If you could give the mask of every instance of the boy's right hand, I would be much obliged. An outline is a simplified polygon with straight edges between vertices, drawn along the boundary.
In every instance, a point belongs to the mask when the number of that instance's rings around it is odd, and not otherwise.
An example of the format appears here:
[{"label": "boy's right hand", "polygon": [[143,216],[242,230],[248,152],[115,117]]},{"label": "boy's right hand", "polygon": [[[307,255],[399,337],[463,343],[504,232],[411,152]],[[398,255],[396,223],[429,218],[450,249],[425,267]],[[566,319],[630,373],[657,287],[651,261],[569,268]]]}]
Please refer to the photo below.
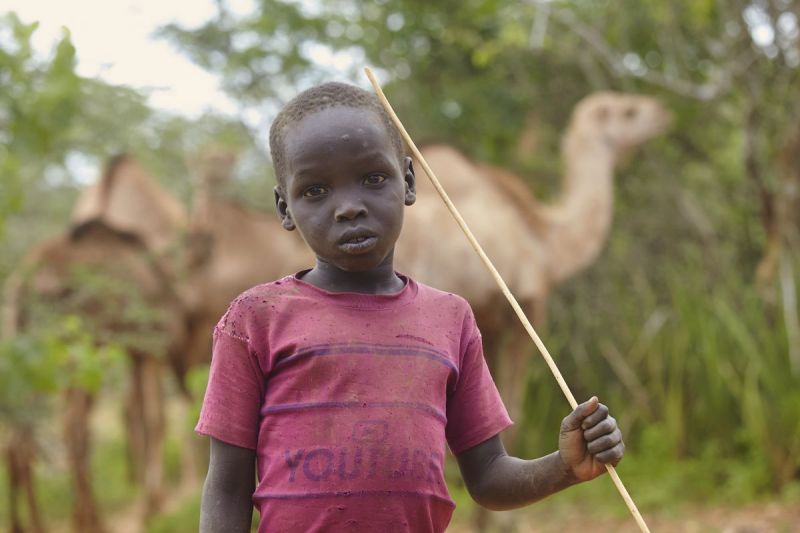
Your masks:
[{"label": "boy's right hand", "polygon": [[559,454],[569,473],[579,481],[587,481],[599,476],[606,471],[605,464],[617,465],[622,458],[625,447],[620,430],[615,419],[609,415],[608,408],[599,402],[596,396],[577,406],[575,410],[564,418],[561,424],[559,439]]}]

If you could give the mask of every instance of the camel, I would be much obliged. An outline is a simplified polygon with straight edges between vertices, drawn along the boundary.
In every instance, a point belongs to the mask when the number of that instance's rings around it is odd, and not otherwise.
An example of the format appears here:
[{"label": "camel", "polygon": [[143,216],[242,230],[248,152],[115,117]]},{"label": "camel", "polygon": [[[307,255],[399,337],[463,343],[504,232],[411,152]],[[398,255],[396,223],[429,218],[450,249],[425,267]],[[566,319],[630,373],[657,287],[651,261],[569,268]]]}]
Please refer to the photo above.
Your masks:
[{"label": "camel", "polygon": [[[613,171],[616,163],[636,146],[662,132],[668,123],[669,115],[655,99],[644,96],[603,92],[588,96],[576,106],[561,144],[565,173],[560,198],[549,206],[539,202],[520,178],[502,168],[474,163],[454,148],[444,145],[422,147],[423,155],[523,308],[538,327],[543,324],[547,298],[556,285],[575,275],[595,261],[605,242],[611,225],[613,196]],[[425,177],[417,176],[417,203],[407,211],[403,232],[397,246],[397,268],[433,286],[462,295],[470,302],[483,335],[486,358],[512,417],[521,420],[525,357],[531,350],[531,342],[496,285]],[[513,444],[514,431],[506,440]]]},{"label": "camel", "polygon": [[[98,182],[84,191],[77,200],[72,212],[71,223],[73,227],[92,221],[99,221],[116,231],[134,235],[140,240],[154,261],[163,272],[170,290],[168,294],[171,299],[168,307],[174,316],[182,322],[180,348],[167,352],[167,361],[175,374],[183,367],[186,321],[180,286],[174,281],[181,275],[184,259],[182,238],[187,230],[188,218],[185,207],[153,179],[133,157],[124,154],[111,159]],[[145,517],[152,515],[161,505],[163,429],[149,428],[140,424],[127,424],[132,472],[136,480],[145,484]],[[140,399],[132,398],[127,411],[132,411],[138,405],[146,405],[151,417],[139,418],[145,423],[163,421],[165,406],[161,400],[162,375],[159,368],[158,380],[148,366],[139,363],[150,361],[145,357],[133,357],[131,368],[131,391],[138,391]],[[178,339],[172,339],[174,347],[178,344]]]},{"label": "camel", "polygon": [[[175,351],[182,344],[184,324],[166,275],[153,259],[145,243],[135,235],[113,229],[101,221],[93,220],[76,226],[64,233],[42,243],[28,253],[22,265],[8,280],[5,293],[4,335],[48,333],[57,320],[67,314],[77,314],[86,322],[97,343],[113,342],[122,346],[130,356],[134,375],[127,405],[127,426],[140,429],[130,433],[130,438],[143,440],[143,447],[149,459],[143,475],[149,507],[156,507],[160,496],[162,473],[162,446],[164,429],[161,358],[157,355]],[[63,436],[74,489],[73,526],[77,532],[100,532],[105,530],[93,495],[89,465],[90,448],[89,415],[95,398],[92,394],[71,384],[64,392]],[[34,458],[33,448],[8,454],[9,460],[16,460],[11,471],[30,472]],[[36,509],[31,476],[20,476],[21,485],[11,491],[27,494],[32,515]],[[32,443],[30,432],[24,431],[12,441]],[[17,510],[12,508],[15,530],[23,531]],[[41,521],[31,516],[33,530],[41,529]]]},{"label": "camel", "polygon": [[313,257],[297,233],[289,233],[282,229],[276,217],[249,209],[225,197],[225,187],[229,184],[236,159],[234,152],[218,147],[209,147],[193,162],[194,194],[193,206],[188,217],[179,201],[161,187],[130,157],[123,158],[117,171],[105,173],[99,182],[88,189],[81,195],[73,210],[72,218],[73,224],[93,219],[102,220],[112,228],[136,234],[162,259],[161,263],[169,273],[186,315],[189,338],[178,359],[170,362],[181,386],[187,370],[195,365],[209,362],[212,329],[233,299],[241,292],[252,286],[292,273],[313,263]]},{"label": "camel", "polygon": [[[189,398],[190,394],[185,382],[186,374],[190,368],[210,361],[212,329],[232,300],[250,286],[277,278],[309,265],[311,257],[299,235],[282,230],[276,217],[249,210],[223,196],[236,160],[234,153],[210,146],[194,163],[194,204],[188,221],[180,203],[150,177],[132,157],[124,157],[94,185],[83,193],[74,207],[72,218],[74,224],[90,220],[100,220],[116,230],[130,232],[138,236],[154,254],[168,276],[171,287],[180,303],[180,313],[187,332],[180,349],[171,351],[170,364],[180,390]],[[148,443],[138,436],[130,444],[138,463],[149,464],[158,460],[137,450],[160,449],[159,442]],[[184,482],[190,485],[196,477],[193,447],[190,443],[182,457]],[[151,432],[144,435],[159,436]]]},{"label": "camel", "polygon": [[235,157],[231,152],[220,149],[210,149],[198,158],[194,166],[195,196],[189,224],[189,237],[192,249],[188,254],[190,266],[186,270],[184,295],[189,316],[190,342],[183,371],[196,364],[209,362],[211,333],[214,326],[234,298],[249,287],[276,279],[313,265],[313,256],[297,232],[287,232],[280,226],[277,216],[248,209],[234,201],[225,198],[224,189],[230,180]]}]

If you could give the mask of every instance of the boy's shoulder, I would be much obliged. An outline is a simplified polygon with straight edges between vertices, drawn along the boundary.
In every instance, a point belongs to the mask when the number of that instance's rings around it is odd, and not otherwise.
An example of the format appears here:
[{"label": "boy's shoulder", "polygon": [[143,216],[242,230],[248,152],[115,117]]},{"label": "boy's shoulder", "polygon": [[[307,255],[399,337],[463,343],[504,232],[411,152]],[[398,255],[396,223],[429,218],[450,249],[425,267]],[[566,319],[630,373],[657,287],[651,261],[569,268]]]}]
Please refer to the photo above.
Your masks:
[{"label": "boy's shoulder", "polygon": [[421,292],[425,293],[427,297],[438,299],[448,300],[452,299],[460,304],[469,306],[468,302],[461,296],[455,293],[450,292],[428,285],[410,277],[411,276],[404,276],[411,282],[415,283]]},{"label": "boy's shoulder", "polygon": [[[231,301],[226,315],[242,318],[246,315],[270,316],[272,310],[278,312],[296,298],[313,301],[312,305],[319,305],[325,302],[350,303],[348,298],[353,297],[361,304],[365,303],[360,295],[329,293],[310,286],[299,280],[293,274],[277,280],[256,285],[244,291]],[[460,315],[472,315],[472,309],[466,299],[457,294],[441,290],[417,281],[409,276],[401,275],[407,283],[403,290],[407,296],[396,300],[403,304],[414,302],[423,307],[434,307],[442,312],[453,313]]]},{"label": "boy's shoulder", "polygon": [[245,290],[233,299],[214,330],[224,331],[230,333],[237,327],[241,328],[251,324],[254,319],[263,319],[268,317],[269,313],[263,312],[276,309],[276,303],[284,299],[288,296],[299,292],[294,282],[297,280],[292,276],[286,276],[277,280],[256,285]]},{"label": "boy's shoulder", "polygon": [[472,314],[472,310],[470,304],[465,298],[458,294],[442,290],[420,282],[408,276],[403,276],[416,285],[418,294],[426,301],[438,306],[441,306],[446,309],[455,309]]},{"label": "boy's shoulder", "polygon": [[252,309],[256,307],[261,307],[265,304],[273,304],[276,298],[282,298],[290,295],[299,293],[296,277],[289,275],[282,278],[272,281],[259,284],[246,289],[234,298],[229,305],[229,309],[241,309],[245,308]]}]

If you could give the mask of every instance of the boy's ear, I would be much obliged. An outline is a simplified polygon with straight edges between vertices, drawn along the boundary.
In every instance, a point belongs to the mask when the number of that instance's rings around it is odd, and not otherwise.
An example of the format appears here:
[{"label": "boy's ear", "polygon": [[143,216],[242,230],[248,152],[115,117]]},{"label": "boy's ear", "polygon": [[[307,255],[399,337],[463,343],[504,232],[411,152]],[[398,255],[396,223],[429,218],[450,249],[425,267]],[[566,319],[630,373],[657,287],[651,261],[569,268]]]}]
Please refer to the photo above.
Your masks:
[{"label": "boy's ear", "polygon": [[284,229],[291,231],[296,228],[290,212],[288,208],[288,204],[284,197],[284,193],[279,185],[274,188],[276,212]]},{"label": "boy's ear", "polygon": [[416,179],[413,167],[412,158],[407,156],[403,160],[405,188],[405,205],[409,206],[414,204],[416,199]]}]

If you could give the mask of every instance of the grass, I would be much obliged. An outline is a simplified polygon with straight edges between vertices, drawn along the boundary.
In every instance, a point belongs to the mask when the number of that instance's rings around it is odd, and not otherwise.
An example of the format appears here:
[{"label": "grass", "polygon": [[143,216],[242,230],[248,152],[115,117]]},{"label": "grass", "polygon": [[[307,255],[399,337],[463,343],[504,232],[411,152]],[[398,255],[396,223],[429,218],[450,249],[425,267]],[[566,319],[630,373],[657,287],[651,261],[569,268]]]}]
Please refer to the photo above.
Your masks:
[{"label": "grass", "polygon": [[[787,483],[779,493],[770,490],[769,466],[757,455],[750,459],[726,458],[711,449],[704,456],[678,461],[665,459],[668,450],[663,428],[654,427],[642,437],[642,446],[634,453],[629,453],[617,470],[642,513],[669,517],[679,517],[693,510],[700,503],[704,506],[724,506],[769,501],[800,505],[800,482]],[[556,517],[577,515],[602,519],[626,519],[628,511],[610,479],[604,477],[592,482],[576,486],[536,504],[533,509],[539,515]],[[128,482],[122,437],[118,435],[111,438],[103,438],[97,443],[92,465],[96,495],[107,518],[122,511],[140,497],[139,490]],[[67,474],[61,467],[40,465],[37,471],[38,493],[47,522],[51,524],[65,523],[70,519],[71,491]],[[186,533],[198,531],[200,492],[199,486],[195,492],[168,512],[155,517],[147,526],[147,533]],[[447,470],[451,495],[458,506],[453,518],[453,524],[469,524],[475,507],[458,475],[455,463],[450,461]],[[177,439],[172,439],[166,448],[168,482],[175,486],[179,448]],[[0,522],[8,523],[7,482],[5,470],[0,467]],[[254,512],[254,525],[258,516]]]},{"label": "grass", "polygon": [[[800,377],[791,372],[781,310],[766,303],[736,274],[721,272],[712,280],[684,273],[702,270],[692,265],[651,278],[634,269],[617,282],[636,287],[631,294],[612,284],[590,291],[591,276],[562,291],[553,301],[552,326],[544,338],[578,399],[596,394],[609,405],[625,431],[628,452],[618,472],[642,512],[677,517],[701,505],[726,506],[771,501],[800,505]],[[117,393],[106,393],[95,429],[97,437],[92,463],[97,498],[107,515],[124,509],[139,497],[139,489],[128,482],[124,443]],[[531,360],[521,442],[525,457],[539,456],[555,449],[558,425],[570,409],[538,355]],[[558,516],[566,511],[622,519],[628,512],[610,480],[603,479],[567,490],[536,505],[537,512]],[[68,521],[71,503],[70,481],[56,452],[37,466],[37,490],[46,518],[51,524]],[[199,506],[199,486],[195,495],[150,523],[147,532],[196,531]],[[165,450],[165,472],[168,484],[178,483],[183,443],[177,431],[188,431],[191,422],[171,419]],[[460,480],[453,461],[446,466],[452,496],[457,504],[454,523],[467,523],[474,507]],[[0,467],[0,522],[8,522],[7,478]],[[189,379],[198,393],[205,381],[204,370]],[[594,313],[576,313],[574,309],[596,309]],[[196,406],[184,418],[196,419]],[[597,272],[597,276],[609,278],[610,272]]]}]

